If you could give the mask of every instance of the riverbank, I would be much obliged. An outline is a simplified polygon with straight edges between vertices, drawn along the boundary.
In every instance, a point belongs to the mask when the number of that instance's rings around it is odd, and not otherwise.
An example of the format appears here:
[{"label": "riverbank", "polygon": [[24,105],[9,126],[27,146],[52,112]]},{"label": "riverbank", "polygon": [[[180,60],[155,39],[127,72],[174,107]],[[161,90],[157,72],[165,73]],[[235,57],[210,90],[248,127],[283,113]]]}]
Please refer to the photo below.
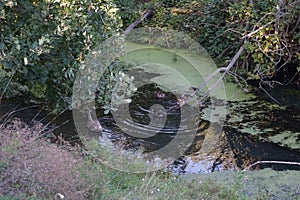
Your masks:
[{"label": "riverbank", "polygon": [[261,170],[255,171],[235,172],[231,171],[215,172],[211,173],[203,174],[196,176],[192,174],[187,174],[183,176],[188,180],[201,183],[206,181],[211,180],[220,185],[226,185],[228,190],[228,194],[233,191],[240,197],[242,196],[248,199],[299,199],[300,193],[300,188],[299,184],[300,180],[300,172],[295,170],[277,171],[268,168]]},{"label": "riverbank", "polygon": [[[102,159],[93,150],[96,146],[87,146],[84,149],[78,146],[72,146],[61,138],[57,144],[50,143],[46,138],[40,138],[40,134],[42,130],[42,125],[40,124],[30,127],[16,119],[1,125],[0,134],[1,140],[0,147],[0,176],[1,180],[0,189],[0,199],[114,199],[297,199],[300,193],[299,183],[300,171],[290,171],[278,172],[267,169],[261,171],[240,173],[236,172],[219,172],[197,175],[193,174],[181,176],[173,174],[167,171],[159,171],[139,174],[121,172],[108,167],[98,160]],[[128,165],[142,165],[145,163],[128,163]],[[127,162],[132,162],[129,158]]]}]

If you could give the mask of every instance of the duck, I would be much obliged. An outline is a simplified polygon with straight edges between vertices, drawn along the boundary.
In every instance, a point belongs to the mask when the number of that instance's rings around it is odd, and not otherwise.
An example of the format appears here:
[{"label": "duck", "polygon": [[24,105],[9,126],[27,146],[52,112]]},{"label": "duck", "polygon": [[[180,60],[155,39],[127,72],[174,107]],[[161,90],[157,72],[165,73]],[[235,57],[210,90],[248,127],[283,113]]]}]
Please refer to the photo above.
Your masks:
[{"label": "duck", "polygon": [[166,98],[165,92],[164,94],[162,91],[155,91],[155,98],[159,100],[162,99]]},{"label": "duck", "polygon": [[97,132],[102,135],[103,131],[103,129],[100,123],[97,119],[95,121],[92,117],[92,115],[90,109],[87,110],[87,115],[88,119],[87,126],[90,131]]}]

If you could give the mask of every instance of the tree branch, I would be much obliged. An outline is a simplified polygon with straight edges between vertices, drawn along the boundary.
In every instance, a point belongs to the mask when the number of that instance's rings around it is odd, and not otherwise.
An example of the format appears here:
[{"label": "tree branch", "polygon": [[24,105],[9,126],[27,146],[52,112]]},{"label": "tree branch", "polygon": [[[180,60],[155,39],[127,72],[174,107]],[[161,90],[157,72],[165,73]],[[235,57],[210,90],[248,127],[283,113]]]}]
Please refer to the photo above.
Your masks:
[{"label": "tree branch", "polygon": [[254,31],[253,31],[250,33],[242,37],[241,39],[245,39],[252,36],[254,34],[258,32],[266,27],[271,24],[274,23],[275,20],[273,20],[260,27]]},{"label": "tree branch", "polygon": [[124,32],[125,35],[128,35],[130,31],[134,28],[146,18],[151,14],[152,14],[154,9],[162,4],[162,2],[159,2],[155,4],[154,7],[151,8],[146,11],[141,18],[138,19],[128,26]]},{"label": "tree branch", "polygon": [[300,163],[299,162],[295,162],[279,161],[258,161],[250,165],[244,169],[243,170],[243,171],[247,171],[248,170],[254,166],[260,164],[280,164],[295,165],[299,165],[300,167]]},{"label": "tree branch", "polygon": [[218,73],[223,72],[223,73],[218,79],[205,93],[201,95],[200,100],[200,101],[204,99],[209,93],[212,90],[216,87],[225,76],[228,72],[234,65],[242,53],[245,48],[245,42],[240,48],[231,61],[227,66],[228,67],[223,67],[219,68],[216,70],[204,81],[189,95],[178,99],[179,105],[176,105],[168,109],[170,110],[175,108],[179,106],[180,107],[181,107],[190,99],[194,96],[195,96],[198,91],[202,88],[214,77],[218,74]]}]

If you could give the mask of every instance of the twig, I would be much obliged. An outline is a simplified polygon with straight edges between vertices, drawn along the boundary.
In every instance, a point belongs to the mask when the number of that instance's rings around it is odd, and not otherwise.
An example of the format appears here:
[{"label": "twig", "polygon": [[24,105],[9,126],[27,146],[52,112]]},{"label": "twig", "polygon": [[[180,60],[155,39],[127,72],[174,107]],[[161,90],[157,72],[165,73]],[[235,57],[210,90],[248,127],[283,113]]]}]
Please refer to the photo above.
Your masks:
[{"label": "twig", "polygon": [[240,87],[243,88],[244,92],[246,89],[240,81],[241,79],[246,86],[247,88],[248,84],[247,81],[241,76],[235,72],[233,72],[229,71],[228,73],[234,77],[236,82],[237,82]]},{"label": "twig", "polygon": [[261,82],[259,84],[259,88],[264,92],[265,92],[266,95],[270,98],[276,103],[279,105],[282,105],[273,97],[262,87]]},{"label": "twig", "polygon": [[[231,61],[228,65],[227,67],[220,68],[218,68],[222,70],[219,72],[223,71],[223,73],[219,79],[214,83],[212,87],[211,87],[202,95],[201,96],[200,100],[204,99],[211,90],[214,89],[225,76],[227,73],[234,65],[245,48],[245,44],[243,44],[240,48],[238,52],[235,55]],[[207,84],[207,81],[206,82]]]},{"label": "twig", "polygon": [[[5,119],[4,117],[3,123],[5,123],[9,118],[11,116],[15,113],[28,109],[38,107],[37,105],[34,105],[30,106],[18,109],[19,110],[14,110],[6,114]],[[20,105],[19,103],[17,107],[16,105],[16,108]]]},{"label": "twig", "polygon": [[273,20],[267,23],[261,27],[260,27],[254,31],[253,31],[250,33],[242,37],[241,39],[245,39],[252,36],[254,34],[263,29],[274,22],[276,20]]},{"label": "twig", "polygon": [[[42,130],[39,132],[42,133],[46,130],[46,127],[47,129],[49,125],[54,121],[61,115],[66,111],[69,109],[67,108],[64,109],[58,114],[54,117],[46,124],[44,125]],[[41,134],[40,137],[42,137],[46,134]]]},{"label": "twig", "polygon": [[294,33],[299,26],[300,24],[300,15],[297,20],[296,24],[290,33],[292,35],[294,35]]},{"label": "twig", "polygon": [[155,6],[151,8],[144,13],[142,17],[138,19],[128,26],[124,32],[125,35],[128,35],[130,31],[140,23],[141,23],[141,21],[148,17],[151,13],[152,15],[152,13],[154,9],[155,8],[161,5],[162,3],[163,2],[158,2],[158,3],[154,5]]},{"label": "twig", "polygon": [[43,106],[36,114],[31,120],[30,123],[34,122],[34,121],[40,114],[44,109],[46,107]]},{"label": "twig", "polygon": [[258,161],[250,165],[244,169],[243,170],[243,171],[247,171],[248,170],[254,166],[260,164],[280,164],[295,165],[299,165],[300,167],[300,163],[299,162],[295,162],[279,161]]},{"label": "twig", "polygon": [[0,103],[9,85],[10,84],[15,73],[15,70],[9,79],[2,93],[0,99]]},{"label": "twig", "polygon": [[298,71],[297,74],[296,72],[292,78],[291,78],[289,82],[284,85],[290,85],[288,84],[293,83],[291,82],[295,80],[294,79],[300,74]]}]

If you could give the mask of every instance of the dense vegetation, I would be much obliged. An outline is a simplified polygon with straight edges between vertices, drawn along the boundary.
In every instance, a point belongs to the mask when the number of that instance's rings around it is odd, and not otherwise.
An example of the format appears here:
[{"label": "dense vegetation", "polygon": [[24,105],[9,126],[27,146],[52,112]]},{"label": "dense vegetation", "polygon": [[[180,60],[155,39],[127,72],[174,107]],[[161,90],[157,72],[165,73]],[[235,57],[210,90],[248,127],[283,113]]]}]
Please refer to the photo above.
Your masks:
[{"label": "dense vegetation", "polygon": [[1,11],[1,38],[0,42],[1,50],[1,63],[0,68],[1,80],[1,94],[10,97],[17,95],[29,95],[33,98],[42,99],[46,100],[52,108],[61,108],[71,104],[71,97],[72,87],[79,65],[86,55],[95,44],[109,37],[111,34],[119,31],[122,24],[121,18],[117,13],[116,5],[112,2],[104,3],[96,0],[92,1],[33,1],[29,0],[21,1],[14,0],[12,1],[1,1],[0,5]]},{"label": "dense vegetation", "polygon": [[[149,1],[133,0],[129,1],[69,0],[5,0],[0,2],[0,22],[1,26],[0,39],[0,75],[1,79],[0,86],[1,99],[6,98],[25,95],[31,99],[47,101],[53,109],[61,109],[70,106],[73,83],[80,64],[95,45],[108,38],[114,33],[120,33],[130,24],[141,16],[145,10],[153,7],[159,1]],[[156,7],[152,15],[144,20],[139,26],[149,26],[163,28],[169,28],[185,32],[204,46],[220,67],[227,64],[242,43],[246,42],[246,50],[236,64],[236,69],[232,70],[244,79],[258,80],[272,86],[275,80],[285,84],[299,85],[299,58],[300,42],[299,25],[300,21],[299,14],[300,10],[299,1],[295,0],[287,1],[265,1],[261,0],[253,1],[244,0],[240,1],[220,1],[214,0],[192,1],[183,0],[177,1],[165,0],[160,6]],[[122,68],[118,64],[114,64],[109,70],[105,79],[106,87],[97,88],[100,95],[98,103],[105,104],[109,102],[108,90],[110,89],[114,78]]]}]

